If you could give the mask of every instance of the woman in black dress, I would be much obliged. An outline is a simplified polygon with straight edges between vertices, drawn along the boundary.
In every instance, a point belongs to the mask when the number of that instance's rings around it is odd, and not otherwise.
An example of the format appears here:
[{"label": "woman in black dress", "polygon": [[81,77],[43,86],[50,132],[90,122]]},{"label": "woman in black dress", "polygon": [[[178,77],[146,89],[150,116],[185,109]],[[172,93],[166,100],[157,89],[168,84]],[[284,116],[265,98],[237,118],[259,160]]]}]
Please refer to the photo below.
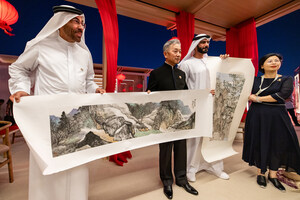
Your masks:
[{"label": "woman in black dress", "polygon": [[244,161],[258,168],[257,182],[261,187],[265,188],[267,184],[265,174],[268,168],[269,170],[268,179],[278,190],[285,191],[284,187],[278,180],[276,175],[278,168],[282,167],[289,171],[295,171],[300,175],[300,151],[299,144],[296,133],[286,110],[285,105],[285,101],[291,94],[293,90],[293,78],[277,74],[282,62],[282,56],[275,53],[271,53],[262,57],[259,62],[259,70],[265,74],[260,77],[255,77],[251,96],[250,94],[249,99],[252,103],[248,112],[246,120],[243,153],[242,157]]}]

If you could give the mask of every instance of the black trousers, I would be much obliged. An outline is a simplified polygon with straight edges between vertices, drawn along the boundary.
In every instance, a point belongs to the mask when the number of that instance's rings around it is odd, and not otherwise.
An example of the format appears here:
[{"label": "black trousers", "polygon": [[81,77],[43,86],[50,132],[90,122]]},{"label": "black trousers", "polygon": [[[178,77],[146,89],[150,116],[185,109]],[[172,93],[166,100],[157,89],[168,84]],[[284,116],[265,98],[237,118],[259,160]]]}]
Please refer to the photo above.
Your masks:
[{"label": "black trousers", "polygon": [[186,172],[187,154],[186,145],[186,140],[177,140],[179,141],[175,141],[164,143],[159,144],[160,151],[159,154],[159,161],[160,177],[162,182],[164,186],[168,186],[173,184],[172,163],[172,150],[174,150],[174,172],[177,185],[178,184],[185,184],[187,183]]}]

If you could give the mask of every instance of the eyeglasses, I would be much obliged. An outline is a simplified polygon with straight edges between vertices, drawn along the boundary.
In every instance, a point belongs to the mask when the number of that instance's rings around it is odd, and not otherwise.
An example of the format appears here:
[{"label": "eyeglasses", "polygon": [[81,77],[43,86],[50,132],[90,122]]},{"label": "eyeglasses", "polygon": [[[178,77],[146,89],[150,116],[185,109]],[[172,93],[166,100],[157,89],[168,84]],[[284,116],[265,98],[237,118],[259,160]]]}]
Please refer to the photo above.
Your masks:
[{"label": "eyeglasses", "polygon": [[274,62],[277,63],[282,62],[278,59],[274,59],[276,60],[268,60],[267,63],[270,64]]},{"label": "eyeglasses", "polygon": [[78,20],[80,19],[74,18],[70,21],[73,23],[77,25],[77,26],[81,26],[80,25],[85,29],[86,27],[86,23],[83,23],[85,22]]}]

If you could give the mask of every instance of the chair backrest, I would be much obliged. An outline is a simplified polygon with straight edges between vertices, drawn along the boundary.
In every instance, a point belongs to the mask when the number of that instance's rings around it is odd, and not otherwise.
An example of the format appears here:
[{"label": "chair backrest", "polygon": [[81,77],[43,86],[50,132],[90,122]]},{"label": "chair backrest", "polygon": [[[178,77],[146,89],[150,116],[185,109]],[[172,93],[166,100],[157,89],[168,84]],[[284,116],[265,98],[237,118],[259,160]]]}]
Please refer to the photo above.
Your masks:
[{"label": "chair backrest", "polygon": [[1,154],[4,153],[6,160],[0,162],[0,167],[4,166],[4,165],[8,164],[9,180],[12,184],[13,180],[14,182],[13,173],[12,159],[11,152],[11,147],[9,133],[9,128],[12,124],[11,122],[5,121],[0,121],[0,131],[3,130],[5,130],[5,135],[3,139],[3,144],[0,143],[0,152]]},{"label": "chair backrest", "polygon": [[10,147],[9,131],[9,128],[12,124],[12,122],[6,121],[0,121],[0,131],[5,130],[5,135],[3,139],[4,140],[4,144]]}]

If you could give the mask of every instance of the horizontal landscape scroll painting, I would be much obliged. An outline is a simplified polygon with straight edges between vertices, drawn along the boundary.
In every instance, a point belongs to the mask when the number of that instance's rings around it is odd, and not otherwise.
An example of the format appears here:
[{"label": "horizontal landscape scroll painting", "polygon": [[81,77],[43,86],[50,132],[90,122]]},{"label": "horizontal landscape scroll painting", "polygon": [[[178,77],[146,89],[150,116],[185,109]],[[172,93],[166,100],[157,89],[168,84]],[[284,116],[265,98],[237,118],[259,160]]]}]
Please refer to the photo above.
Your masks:
[{"label": "horizontal landscape scroll painting", "polygon": [[118,153],[160,143],[181,139],[205,136],[211,136],[212,132],[213,99],[208,90],[180,90],[176,91],[153,92],[149,94],[145,92],[119,93],[93,94],[64,94],[37,96],[31,96],[22,98],[20,103],[15,103],[14,108],[14,112],[16,120],[28,145],[44,174],[51,174],[84,164],[94,160]]},{"label": "horizontal landscape scroll painting", "polygon": [[186,105],[180,100],[168,100],[159,102],[135,103],[109,104],[82,106],[78,108],[74,108],[68,113],[62,111],[60,116],[50,115],[51,140],[52,146],[52,152],[54,157],[89,148],[96,147],[116,142],[150,135],[151,134],[159,134],[171,132],[175,134],[179,131],[186,130],[195,129],[195,117],[196,99],[191,99],[191,103],[192,107]]}]

